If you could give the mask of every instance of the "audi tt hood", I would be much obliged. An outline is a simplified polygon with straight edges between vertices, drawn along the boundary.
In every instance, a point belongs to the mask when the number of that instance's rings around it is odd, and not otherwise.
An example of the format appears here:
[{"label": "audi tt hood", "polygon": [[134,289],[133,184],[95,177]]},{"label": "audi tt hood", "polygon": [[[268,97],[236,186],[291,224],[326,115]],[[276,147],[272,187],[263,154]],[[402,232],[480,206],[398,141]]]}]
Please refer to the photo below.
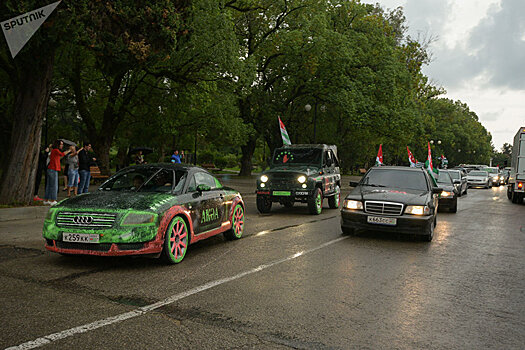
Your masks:
[{"label": "audi tt hood", "polygon": [[363,186],[358,186],[354,189],[353,189],[347,197],[346,199],[372,201],[383,201],[401,203],[415,205],[424,205],[428,202],[429,192],[427,191],[406,189]]},{"label": "audi tt hood", "polygon": [[129,209],[151,211],[156,204],[171,200],[175,201],[176,197],[171,194],[139,192],[127,192],[109,191],[107,192],[97,191],[92,193],[80,195],[61,202],[56,208],[87,209],[95,209],[124,210]]}]

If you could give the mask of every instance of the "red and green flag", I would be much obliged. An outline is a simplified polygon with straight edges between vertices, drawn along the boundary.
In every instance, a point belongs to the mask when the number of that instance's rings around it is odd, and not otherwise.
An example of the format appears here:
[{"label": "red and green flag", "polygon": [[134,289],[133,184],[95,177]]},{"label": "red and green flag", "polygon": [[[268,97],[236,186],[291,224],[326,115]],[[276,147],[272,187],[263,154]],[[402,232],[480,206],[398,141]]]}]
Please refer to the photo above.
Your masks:
[{"label": "red and green flag", "polygon": [[433,168],[431,152],[430,143],[428,143],[428,153],[427,160],[425,163],[425,168],[433,180],[436,186],[437,186],[437,180],[436,176],[439,172],[438,170]]},{"label": "red and green flag", "polygon": [[410,167],[416,167],[417,160],[415,158],[410,150],[409,149],[407,145],[407,147],[408,157],[410,165]]},{"label": "red and green flag", "polygon": [[375,165],[377,166],[381,166],[384,165],[383,160],[382,144],[380,144],[377,156],[376,157],[376,161]]},{"label": "red and green flag", "polygon": [[280,130],[283,141],[283,145],[291,145],[291,142],[289,136],[287,132],[284,124],[281,120],[280,117],[278,117],[279,121]]}]

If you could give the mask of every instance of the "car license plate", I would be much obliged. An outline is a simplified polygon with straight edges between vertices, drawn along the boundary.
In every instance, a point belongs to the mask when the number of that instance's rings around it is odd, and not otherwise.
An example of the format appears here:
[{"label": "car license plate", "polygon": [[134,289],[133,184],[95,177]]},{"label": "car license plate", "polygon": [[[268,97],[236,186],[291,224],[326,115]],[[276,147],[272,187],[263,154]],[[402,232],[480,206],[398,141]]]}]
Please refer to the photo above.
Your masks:
[{"label": "car license plate", "polygon": [[308,191],[297,191],[294,193],[298,196],[301,196],[308,195]]},{"label": "car license plate", "polygon": [[367,222],[372,224],[376,224],[385,225],[394,226],[397,224],[397,220],[396,218],[380,217],[372,216],[368,216],[367,218]]},{"label": "car license plate", "polygon": [[62,238],[64,242],[86,243],[99,243],[99,235],[97,234],[92,234],[72,233],[63,233]]},{"label": "car license plate", "polygon": [[273,195],[276,196],[291,196],[291,192],[289,191],[273,191]]}]

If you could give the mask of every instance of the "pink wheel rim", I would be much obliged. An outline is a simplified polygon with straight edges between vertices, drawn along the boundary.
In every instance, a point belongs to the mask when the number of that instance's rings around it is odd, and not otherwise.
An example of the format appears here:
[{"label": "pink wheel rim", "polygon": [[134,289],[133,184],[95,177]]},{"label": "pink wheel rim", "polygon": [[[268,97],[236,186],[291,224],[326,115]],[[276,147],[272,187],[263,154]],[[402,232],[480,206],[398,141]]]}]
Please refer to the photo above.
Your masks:
[{"label": "pink wheel rim", "polygon": [[170,246],[171,254],[175,257],[175,261],[183,258],[187,245],[187,234],[186,227],[180,218],[172,228],[170,235]]}]

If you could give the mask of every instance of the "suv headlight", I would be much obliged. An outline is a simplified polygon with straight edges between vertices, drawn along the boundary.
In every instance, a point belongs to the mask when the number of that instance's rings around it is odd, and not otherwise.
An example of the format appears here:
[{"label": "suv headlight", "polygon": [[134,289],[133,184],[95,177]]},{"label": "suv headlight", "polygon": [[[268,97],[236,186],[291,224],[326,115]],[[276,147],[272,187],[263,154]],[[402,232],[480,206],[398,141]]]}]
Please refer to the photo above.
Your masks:
[{"label": "suv headlight", "polygon": [[300,175],[302,176],[299,176],[297,180],[298,180],[298,182],[302,184],[306,182],[306,177],[304,175]]},{"label": "suv headlight", "polygon": [[155,214],[143,213],[130,213],[125,216],[125,217],[122,223],[122,225],[137,225],[153,223],[155,222],[156,215]]},{"label": "suv headlight", "polygon": [[430,208],[427,206],[418,206],[408,205],[405,210],[405,214],[420,215],[430,215]]},{"label": "suv headlight", "polygon": [[442,191],[441,196],[442,197],[451,197],[455,194],[452,192],[446,191]]},{"label": "suv headlight", "polygon": [[268,181],[268,176],[266,175],[262,175],[260,178],[261,182],[265,183],[266,182]]},{"label": "suv headlight", "polygon": [[343,207],[347,209],[360,210],[364,209],[363,208],[363,205],[361,201],[351,200],[345,200],[343,204]]}]

